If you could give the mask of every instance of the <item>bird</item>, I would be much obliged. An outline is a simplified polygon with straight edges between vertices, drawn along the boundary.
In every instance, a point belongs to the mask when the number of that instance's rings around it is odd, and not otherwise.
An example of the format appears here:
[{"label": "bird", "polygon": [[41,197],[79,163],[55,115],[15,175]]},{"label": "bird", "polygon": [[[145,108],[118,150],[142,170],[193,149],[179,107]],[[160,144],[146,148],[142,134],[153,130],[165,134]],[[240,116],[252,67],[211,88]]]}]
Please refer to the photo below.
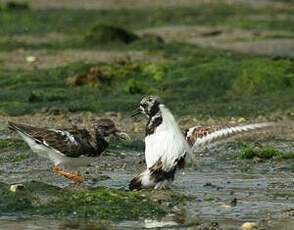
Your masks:
[{"label": "bird", "polygon": [[144,114],[147,120],[145,128],[145,161],[148,168],[129,182],[129,190],[152,189],[167,189],[172,183],[175,177],[176,170],[185,168],[185,162],[187,154],[193,159],[193,153],[198,147],[237,133],[244,132],[255,129],[267,127],[272,125],[272,123],[260,123],[240,126],[227,128],[218,128],[197,126],[190,128],[185,131],[181,131],[174,117],[168,108],[160,102],[160,98],[157,96],[148,95],[143,97],[136,111],[131,115],[134,117],[140,114]]},{"label": "bird", "polygon": [[35,127],[23,124],[19,124],[12,122],[8,122],[8,128],[18,133],[24,141],[28,144],[31,149],[41,157],[51,160],[54,166],[52,169],[53,172],[66,178],[72,181],[76,184],[80,184],[84,182],[84,177],[70,172],[65,171],[60,168],[61,165],[74,168],[84,166],[88,166],[93,159],[100,156],[102,152],[104,152],[108,145],[106,138],[112,135],[124,140],[130,139],[128,134],[117,129],[113,121],[107,118],[97,119],[92,120],[90,127],[81,129],[75,127],[68,129],[45,128]]},{"label": "bird", "polygon": [[145,96],[141,101],[138,108],[132,116],[135,116],[143,113],[147,119],[147,123],[145,129],[145,158],[147,169],[142,173],[131,180],[129,184],[129,189],[132,190],[136,189],[139,190],[145,188],[164,189],[168,188],[171,183],[174,179],[176,170],[184,167],[186,153],[191,152],[191,148],[188,144],[182,132],[179,128],[172,114],[165,106],[166,105],[160,103],[159,97],[155,96]]}]

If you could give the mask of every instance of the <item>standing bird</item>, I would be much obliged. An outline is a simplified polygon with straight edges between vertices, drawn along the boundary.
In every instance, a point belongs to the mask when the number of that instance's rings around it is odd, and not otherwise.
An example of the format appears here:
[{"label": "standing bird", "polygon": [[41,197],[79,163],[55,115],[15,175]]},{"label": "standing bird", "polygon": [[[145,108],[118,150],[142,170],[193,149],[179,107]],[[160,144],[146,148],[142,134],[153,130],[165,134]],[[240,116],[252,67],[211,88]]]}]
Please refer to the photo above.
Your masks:
[{"label": "standing bird", "polygon": [[164,189],[170,185],[174,179],[176,170],[184,167],[186,153],[191,153],[191,149],[186,140],[183,134],[179,128],[172,114],[164,105],[160,103],[159,98],[154,96],[147,96],[142,99],[136,112],[133,117],[142,113],[147,117],[147,122],[145,130],[145,159],[147,167],[147,170],[131,180],[129,184],[130,190],[147,188]]},{"label": "standing bird", "polygon": [[55,129],[39,128],[21,124],[17,124],[12,122],[8,122],[8,128],[17,132],[30,147],[35,152],[40,156],[48,159],[52,161],[54,165],[52,171],[76,183],[81,183],[84,181],[84,177],[64,171],[58,166],[62,165],[72,167],[86,166],[96,157],[97,157],[107,148],[108,144],[106,137],[113,135],[123,139],[129,139],[129,136],[124,132],[117,129],[113,121],[109,119],[101,119],[93,121],[89,129],[81,129],[75,128],[64,130],[66,129]]},{"label": "standing bird", "polygon": [[263,123],[240,126],[223,129],[197,126],[189,129],[184,133],[182,133],[170,111],[159,101],[159,97],[153,96],[145,96],[141,101],[137,110],[133,115],[134,116],[143,113],[147,119],[147,122],[145,130],[145,158],[147,169],[129,182],[129,186],[130,190],[147,188],[162,189],[168,188],[173,181],[177,169],[183,169],[185,165],[185,160],[186,154],[190,154],[193,160],[192,151],[203,145],[219,140],[237,133],[243,132],[254,129],[272,126],[272,123]]}]

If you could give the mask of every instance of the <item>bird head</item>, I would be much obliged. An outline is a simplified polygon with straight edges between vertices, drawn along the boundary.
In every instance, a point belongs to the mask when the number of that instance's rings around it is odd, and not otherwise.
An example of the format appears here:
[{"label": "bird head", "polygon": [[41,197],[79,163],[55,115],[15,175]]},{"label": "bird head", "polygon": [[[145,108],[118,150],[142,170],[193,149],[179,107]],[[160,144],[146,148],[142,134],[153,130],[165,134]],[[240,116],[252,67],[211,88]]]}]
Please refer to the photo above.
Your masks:
[{"label": "bird head", "polygon": [[147,118],[149,118],[156,114],[159,111],[160,99],[158,96],[154,96],[150,95],[148,96],[144,96],[140,102],[137,108],[132,115],[132,117],[134,117],[140,114],[144,114]]},{"label": "bird head", "polygon": [[120,130],[116,127],[114,122],[110,119],[106,118],[101,118],[103,119],[96,120],[92,122],[94,130],[99,134],[104,137],[108,137],[112,135],[124,140],[129,140],[130,138],[128,134]]}]

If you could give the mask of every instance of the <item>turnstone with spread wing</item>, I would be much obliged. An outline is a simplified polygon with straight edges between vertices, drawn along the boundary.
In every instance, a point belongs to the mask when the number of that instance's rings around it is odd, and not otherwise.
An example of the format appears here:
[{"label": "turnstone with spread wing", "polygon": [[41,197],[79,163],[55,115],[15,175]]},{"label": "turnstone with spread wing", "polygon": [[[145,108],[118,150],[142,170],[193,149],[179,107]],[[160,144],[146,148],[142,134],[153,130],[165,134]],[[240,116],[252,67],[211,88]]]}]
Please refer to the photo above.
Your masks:
[{"label": "turnstone with spread wing", "polygon": [[183,134],[180,130],[171,112],[162,104],[160,102],[158,97],[150,96],[146,96],[141,101],[137,111],[134,115],[142,113],[147,117],[147,122],[145,132],[145,159],[147,167],[147,170],[142,173],[138,176],[131,180],[129,186],[130,190],[136,189],[149,188],[162,189],[167,188],[174,179],[176,170],[184,167],[185,157],[186,153],[191,152],[191,150]]},{"label": "turnstone with spread wing", "polygon": [[113,121],[109,119],[100,119],[92,122],[90,129],[80,129],[76,128],[66,129],[54,129],[40,128],[22,124],[18,124],[11,122],[8,123],[8,128],[17,132],[30,147],[35,152],[40,156],[50,160],[54,163],[53,172],[54,172],[76,182],[84,182],[84,177],[67,172],[66,172],[59,168],[60,165],[73,167],[86,166],[93,160],[93,157],[97,157],[107,148],[108,144],[106,137],[114,135],[122,139],[129,139],[129,136],[125,133],[117,129]]},{"label": "turnstone with spread wing", "polygon": [[189,129],[184,133],[181,132],[171,112],[162,104],[160,102],[158,97],[150,96],[146,96],[141,101],[137,111],[132,115],[134,116],[142,113],[146,116],[147,120],[145,131],[145,158],[147,169],[138,176],[132,179],[129,184],[130,190],[136,189],[151,188],[159,189],[166,188],[171,184],[174,179],[176,170],[184,168],[186,154],[190,154],[193,161],[192,151],[201,146],[224,139],[233,135],[251,130],[269,127],[275,125],[272,123],[259,123],[226,128],[218,128],[197,126]]}]

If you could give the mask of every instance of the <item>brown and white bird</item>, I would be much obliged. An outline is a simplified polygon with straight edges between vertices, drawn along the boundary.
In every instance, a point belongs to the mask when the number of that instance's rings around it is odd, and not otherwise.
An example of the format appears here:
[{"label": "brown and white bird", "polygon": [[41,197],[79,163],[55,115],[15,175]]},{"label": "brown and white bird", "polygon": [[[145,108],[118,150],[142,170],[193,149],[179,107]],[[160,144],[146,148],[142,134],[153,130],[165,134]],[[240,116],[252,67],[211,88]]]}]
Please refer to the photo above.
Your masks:
[{"label": "brown and white bird", "polygon": [[57,129],[53,128],[49,129],[45,128],[40,128],[22,124],[18,124],[11,122],[8,123],[8,128],[17,132],[30,147],[35,152],[40,156],[49,159],[54,163],[53,172],[63,176],[68,179],[78,183],[84,182],[84,177],[64,171],[59,167],[60,165],[72,167],[88,166],[93,159],[93,158],[97,157],[107,148],[108,144],[106,138],[111,135],[117,136],[122,139],[129,139],[129,136],[124,132],[117,129],[113,121],[105,118],[105,119],[94,120],[89,129],[80,129],[76,128],[66,129]]},{"label": "brown and white bird", "polygon": [[162,189],[167,188],[173,182],[177,169],[181,169],[184,168],[186,155],[190,154],[193,160],[192,151],[203,145],[216,141],[234,134],[254,129],[272,126],[272,123],[263,123],[240,126],[229,128],[221,129],[206,127],[195,127],[188,129],[184,134],[179,128],[172,114],[164,105],[160,103],[159,97],[153,96],[145,96],[141,101],[137,110],[133,116],[143,113],[147,119],[147,122],[145,130],[145,158],[147,169],[142,173],[130,181],[129,186],[130,190],[147,188]]}]

